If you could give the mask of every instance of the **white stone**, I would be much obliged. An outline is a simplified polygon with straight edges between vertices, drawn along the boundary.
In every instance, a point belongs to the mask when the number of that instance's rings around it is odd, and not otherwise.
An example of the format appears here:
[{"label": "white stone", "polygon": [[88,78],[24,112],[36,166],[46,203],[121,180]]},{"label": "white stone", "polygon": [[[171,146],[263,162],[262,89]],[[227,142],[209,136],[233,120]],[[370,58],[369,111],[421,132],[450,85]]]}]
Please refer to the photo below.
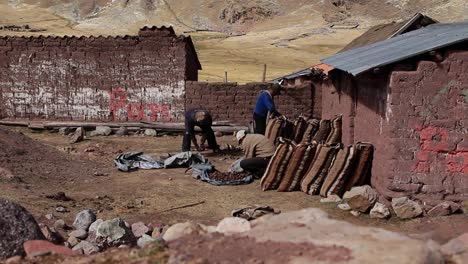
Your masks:
[{"label": "white stone", "polygon": [[90,136],[108,136],[112,133],[112,129],[110,127],[106,126],[97,126],[95,130],[90,133]]},{"label": "white stone", "polygon": [[145,136],[154,137],[158,136],[157,135],[157,131],[153,129],[146,129],[144,133]]},{"label": "white stone", "polygon": [[200,234],[205,233],[203,229],[197,224],[190,222],[186,222],[184,223],[179,223],[175,224],[168,228],[166,232],[164,233],[163,238],[166,241],[172,241],[189,234],[194,233],[198,233]]},{"label": "white stone", "polygon": [[343,204],[338,204],[338,205],[337,207],[342,210],[346,211],[350,211],[351,209],[351,207],[346,203],[341,203]]},{"label": "white stone", "polygon": [[76,229],[81,229],[86,231],[88,230],[90,225],[95,221],[96,221],[96,216],[91,210],[87,209],[78,213],[75,218],[73,225]]},{"label": "white stone", "polygon": [[370,217],[373,218],[377,218],[384,219],[390,217],[391,214],[389,209],[388,208],[388,207],[381,203],[379,203],[377,202],[371,210],[370,213]]},{"label": "white stone", "polygon": [[217,232],[226,234],[239,233],[248,231],[252,228],[248,220],[242,218],[236,217],[227,217],[218,223],[216,230]]},{"label": "white stone", "polygon": [[98,219],[92,223],[89,228],[89,232],[95,232],[97,231],[97,227],[104,221],[102,219]]},{"label": "white stone", "polygon": [[139,238],[137,242],[138,247],[142,248],[146,245],[150,243],[155,241],[155,239],[154,239],[150,236],[146,234],[145,234]]},{"label": "white stone", "polygon": [[80,243],[73,247],[72,251],[78,252],[82,251],[84,254],[89,255],[94,254],[100,252],[100,248],[93,244],[87,241],[81,241]]}]

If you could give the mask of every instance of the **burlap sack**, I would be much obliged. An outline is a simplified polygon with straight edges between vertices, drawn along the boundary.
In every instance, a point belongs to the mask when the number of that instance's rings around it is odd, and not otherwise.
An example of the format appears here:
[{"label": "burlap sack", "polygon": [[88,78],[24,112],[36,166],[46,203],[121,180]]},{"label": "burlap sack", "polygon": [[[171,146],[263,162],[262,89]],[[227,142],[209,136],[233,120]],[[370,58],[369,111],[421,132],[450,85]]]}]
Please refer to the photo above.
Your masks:
[{"label": "burlap sack", "polygon": [[357,143],[355,146],[358,155],[356,155],[354,165],[349,177],[345,184],[343,190],[344,192],[350,190],[354,186],[359,186],[365,184],[369,179],[371,172],[373,156],[374,148],[372,144],[366,143]]},{"label": "burlap sack", "polygon": [[331,147],[330,152],[329,152],[324,164],[322,168],[310,186],[308,192],[308,194],[313,195],[318,195],[320,191],[320,189],[327,175],[331,165],[334,161],[336,157],[336,154],[339,148],[340,147]]},{"label": "burlap sack", "polygon": [[263,191],[277,189],[280,182],[286,171],[287,165],[294,151],[295,146],[289,141],[279,138],[279,145],[276,150],[268,165],[266,170],[261,180],[261,187]]},{"label": "burlap sack", "polygon": [[319,128],[317,132],[312,139],[312,140],[317,142],[318,143],[324,142],[328,137],[329,133],[330,135],[331,128],[331,124],[330,120],[322,120],[321,119]]},{"label": "burlap sack", "polygon": [[326,143],[331,145],[341,143],[342,137],[342,118],[340,115],[339,117],[335,117],[335,118],[331,120],[331,131],[329,135],[326,140]]},{"label": "burlap sack", "polygon": [[358,152],[356,150],[355,146],[351,146],[347,148],[348,150],[345,160],[340,171],[339,172],[328,190],[323,190],[320,192],[327,196],[336,195],[340,197],[344,194],[345,190],[345,185],[349,178],[355,166],[355,163]]},{"label": "burlap sack", "polygon": [[308,125],[307,122],[306,118],[302,116],[301,116],[297,118],[294,123],[294,135],[293,140],[298,144],[302,142],[303,137]]},{"label": "burlap sack", "polygon": [[302,138],[301,143],[302,144],[307,143],[311,143],[313,138],[318,130],[319,129],[320,121],[321,120],[316,119],[312,119],[307,122],[307,126]]},{"label": "burlap sack", "polygon": [[299,189],[299,185],[305,173],[308,169],[315,154],[316,144],[299,144],[295,149],[294,153],[293,153],[286,171],[277,190],[286,192],[294,191]]},{"label": "burlap sack", "polygon": [[309,169],[304,176],[301,182],[301,191],[308,193],[311,186],[316,180],[320,173],[324,170],[328,171],[328,168],[333,160],[329,160],[329,158],[334,158],[329,156],[335,152],[334,150],[335,148],[323,144],[319,144],[317,148],[316,153],[312,162],[312,164]]}]

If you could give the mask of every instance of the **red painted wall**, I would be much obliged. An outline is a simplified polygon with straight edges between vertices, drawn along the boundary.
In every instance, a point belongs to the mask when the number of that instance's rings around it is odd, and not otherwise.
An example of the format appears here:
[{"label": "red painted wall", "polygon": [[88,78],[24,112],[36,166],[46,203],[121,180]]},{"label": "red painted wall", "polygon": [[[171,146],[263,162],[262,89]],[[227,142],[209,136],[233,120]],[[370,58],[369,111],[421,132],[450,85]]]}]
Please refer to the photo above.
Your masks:
[{"label": "red painted wall", "polygon": [[[218,121],[230,121],[239,124],[246,125],[252,120],[253,110],[258,96],[261,90],[266,90],[272,84],[266,83],[252,83],[241,85],[234,83],[217,83],[195,82],[187,82],[186,87],[186,109],[191,109],[200,108],[209,110],[212,114],[214,119]],[[275,98],[275,103],[277,108],[280,113],[291,118],[304,114],[315,117],[320,117],[321,113],[321,90],[315,89],[315,85],[309,82],[302,85],[287,89],[284,94]]]},{"label": "red painted wall", "polygon": [[343,114],[343,139],[346,144],[359,141],[368,141],[376,146],[372,172],[372,184],[380,193],[389,198],[407,195],[425,202],[426,206],[431,206],[441,200],[459,201],[468,199],[468,133],[466,128],[468,124],[468,51],[452,51],[447,53],[443,62],[419,61],[414,70],[395,70],[407,68],[406,64],[395,65],[392,70],[382,70],[380,74],[368,73],[354,78],[335,72],[328,84],[323,86],[323,118],[329,118],[337,114]]},{"label": "red painted wall", "polygon": [[141,29],[138,36],[113,37],[0,37],[0,118],[55,119],[70,120],[123,121],[171,121],[183,119],[185,80],[196,80],[199,64],[190,39],[176,36],[172,28],[153,28]]}]

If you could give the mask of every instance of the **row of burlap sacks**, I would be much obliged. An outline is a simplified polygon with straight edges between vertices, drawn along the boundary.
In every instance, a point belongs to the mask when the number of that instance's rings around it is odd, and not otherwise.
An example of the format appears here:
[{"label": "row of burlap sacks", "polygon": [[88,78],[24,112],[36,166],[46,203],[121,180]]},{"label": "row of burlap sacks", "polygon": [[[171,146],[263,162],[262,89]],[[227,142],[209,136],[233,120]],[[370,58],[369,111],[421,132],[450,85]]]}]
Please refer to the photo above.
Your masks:
[{"label": "row of burlap sacks", "polygon": [[326,197],[333,195],[341,196],[352,187],[365,184],[369,179],[373,155],[373,146],[368,143],[359,143],[346,147],[341,144],[341,116],[331,120],[309,120],[303,134],[297,133],[301,128],[303,121],[296,120],[294,127],[294,136],[288,137],[293,139],[278,138],[278,146],[261,180],[262,190],[294,191],[301,190],[308,194]]},{"label": "row of burlap sacks", "polygon": [[282,137],[293,141],[297,144],[301,144],[313,142],[332,144],[336,144],[341,142],[342,130],[342,117],[340,116],[330,120],[308,119],[303,116],[298,117],[294,122],[290,121],[286,117],[283,116],[275,118],[269,120],[266,129],[265,136],[270,139],[278,143],[278,138]]}]

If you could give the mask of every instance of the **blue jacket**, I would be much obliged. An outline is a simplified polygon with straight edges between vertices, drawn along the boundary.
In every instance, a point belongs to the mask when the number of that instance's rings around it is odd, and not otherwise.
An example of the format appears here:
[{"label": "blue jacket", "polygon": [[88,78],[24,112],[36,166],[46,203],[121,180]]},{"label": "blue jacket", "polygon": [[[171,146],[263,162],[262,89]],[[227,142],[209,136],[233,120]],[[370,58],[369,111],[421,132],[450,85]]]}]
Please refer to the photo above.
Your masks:
[{"label": "blue jacket", "polygon": [[277,113],[273,99],[271,95],[266,91],[262,91],[259,96],[256,103],[254,111],[255,114],[262,117],[267,117],[268,113],[268,111],[272,113]]}]

